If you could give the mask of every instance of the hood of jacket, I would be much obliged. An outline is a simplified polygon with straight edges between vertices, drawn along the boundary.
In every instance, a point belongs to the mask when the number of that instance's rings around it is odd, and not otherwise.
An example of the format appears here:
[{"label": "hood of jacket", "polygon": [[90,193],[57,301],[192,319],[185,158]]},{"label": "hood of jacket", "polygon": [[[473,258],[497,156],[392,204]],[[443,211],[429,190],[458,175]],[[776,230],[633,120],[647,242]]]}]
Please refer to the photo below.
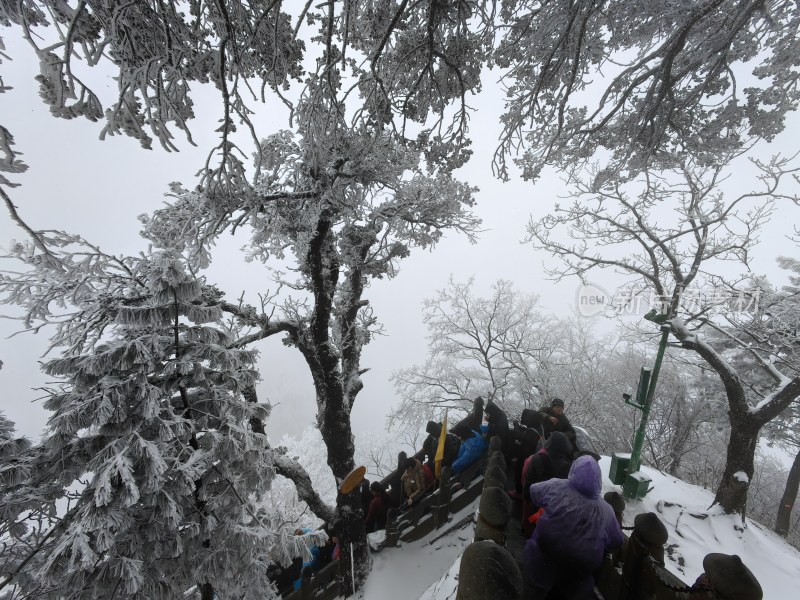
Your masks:
[{"label": "hood of jacket", "polygon": [[583,495],[589,498],[595,498],[599,497],[602,487],[602,480],[601,471],[598,463],[590,456],[581,456],[573,462],[569,472],[568,479],[569,485]]}]

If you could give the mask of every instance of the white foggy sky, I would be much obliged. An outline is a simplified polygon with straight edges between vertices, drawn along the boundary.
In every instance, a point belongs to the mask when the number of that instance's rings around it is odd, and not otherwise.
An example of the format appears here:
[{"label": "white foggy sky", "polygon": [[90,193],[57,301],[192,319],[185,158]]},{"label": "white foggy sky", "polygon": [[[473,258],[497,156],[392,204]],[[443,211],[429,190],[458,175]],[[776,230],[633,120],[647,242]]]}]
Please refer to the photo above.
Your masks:
[{"label": "white foggy sky", "polygon": [[[102,124],[78,120],[66,121],[52,117],[38,96],[38,85],[33,79],[38,69],[31,52],[5,30],[0,30],[13,61],[0,65],[5,83],[16,88],[0,96],[0,121],[9,128],[30,170],[11,179],[23,185],[9,192],[22,217],[35,229],[58,229],[80,234],[110,254],[130,254],[146,249],[136,216],[162,206],[168,182],[179,181],[191,187],[209,149],[216,143],[215,129],[221,110],[216,91],[208,87],[194,94],[197,118],[189,124],[198,148],[177,137],[180,153],[166,153],[154,140],[154,150],[144,151],[135,140],[119,136],[97,140]],[[540,294],[542,310],[566,317],[574,306],[578,280],[570,280],[557,285],[544,279],[542,263],[554,264],[553,259],[521,244],[529,217],[545,215],[564,188],[557,176],[548,171],[536,185],[517,180],[505,184],[492,177],[490,163],[499,130],[497,118],[502,106],[502,92],[491,74],[484,77],[485,92],[469,103],[478,110],[470,120],[475,155],[459,176],[479,188],[477,210],[485,230],[476,246],[451,233],[433,252],[417,251],[401,263],[399,277],[374,283],[365,293],[387,333],[364,348],[362,367],[372,369],[362,377],[365,385],[353,411],[354,431],[383,429],[385,415],[396,399],[389,378],[392,370],[423,361],[427,347],[421,317],[421,301],[445,285],[451,273],[458,282],[475,275],[475,291],[483,293],[499,278],[512,280],[520,291]],[[0,359],[5,364],[0,373],[0,407],[24,435],[38,436],[47,416],[39,404],[31,402],[43,394],[33,389],[46,383],[37,366],[47,343],[47,332],[6,337],[21,327],[17,322],[3,319],[0,323]],[[315,406],[310,377],[299,353],[274,338],[260,343],[261,397],[277,405],[268,429],[274,439],[284,433],[298,433],[314,420]],[[224,238],[214,252],[215,263],[207,273],[209,282],[218,284],[233,301],[245,288],[251,294],[271,288],[268,271],[258,264],[246,263],[238,250],[248,237]],[[785,241],[798,217],[798,209],[788,204],[781,207],[754,252],[754,271],[768,273],[775,284],[785,283],[773,262],[778,254],[796,254],[797,246]],[[287,126],[282,105],[272,102],[259,108],[258,134],[264,136]],[[779,151],[790,154],[798,150],[792,136],[800,120],[796,114],[777,144],[760,149],[764,157]],[[10,240],[25,237],[5,213],[0,220],[0,244],[6,249]],[[590,278],[610,290],[617,284],[613,274],[596,274]],[[113,94],[115,82],[96,75],[100,91]],[[14,307],[2,307],[2,314],[10,314]]]}]

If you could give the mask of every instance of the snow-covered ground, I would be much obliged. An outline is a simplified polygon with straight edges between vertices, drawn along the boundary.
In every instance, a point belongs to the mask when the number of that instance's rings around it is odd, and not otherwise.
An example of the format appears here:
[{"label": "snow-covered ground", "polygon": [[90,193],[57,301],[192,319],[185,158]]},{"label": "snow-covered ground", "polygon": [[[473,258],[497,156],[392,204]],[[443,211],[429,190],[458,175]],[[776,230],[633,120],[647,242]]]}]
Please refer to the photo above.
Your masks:
[{"label": "snow-covered ground", "polygon": [[[797,586],[800,581],[800,553],[768,529],[749,520],[743,529],[740,517],[724,515],[716,509],[708,510],[714,498],[711,492],[645,467],[643,471],[653,479],[652,490],[642,502],[629,502],[624,517],[624,525],[632,525],[635,515],[644,512],[656,512],[669,531],[666,560],[668,568],[685,582],[692,583],[702,571],[702,559],[708,552],[720,552],[739,555],[761,583],[765,600],[783,600],[797,597]],[[471,540],[474,528],[470,526],[434,541],[423,540],[394,549],[387,549],[374,556],[374,566],[363,593],[364,600],[406,600],[416,598],[423,600],[454,600],[461,553]],[[621,488],[612,485],[608,478],[610,458],[604,456],[600,463],[604,477],[604,492]],[[470,507],[454,517],[453,524],[476,508]]]},{"label": "snow-covered ground", "polygon": [[[438,539],[443,530],[433,533],[428,537],[413,543],[403,544],[398,548],[387,548],[373,556],[373,568],[364,588],[362,598],[366,600],[409,600],[419,598],[433,582],[437,582],[453,563],[457,565],[465,548],[472,540],[474,533],[474,524],[470,523],[466,528],[456,530]],[[451,525],[459,522],[477,509],[478,501],[452,517]],[[445,583],[454,588],[458,569],[456,565],[452,582]],[[443,595],[437,598],[447,598]]]}]

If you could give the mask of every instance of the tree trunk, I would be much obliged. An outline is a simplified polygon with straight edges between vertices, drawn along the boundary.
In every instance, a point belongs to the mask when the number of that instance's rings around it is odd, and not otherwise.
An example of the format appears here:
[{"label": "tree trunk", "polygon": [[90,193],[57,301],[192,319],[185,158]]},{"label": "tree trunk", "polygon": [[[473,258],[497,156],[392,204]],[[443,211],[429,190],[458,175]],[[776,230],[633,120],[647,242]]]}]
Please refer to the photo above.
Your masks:
[{"label": "tree trunk", "polygon": [[761,426],[760,422],[754,423],[752,417],[746,413],[738,414],[730,412],[730,423],[731,427],[727,451],[725,468],[717,490],[714,502],[719,504],[726,513],[739,513],[744,516],[749,485],[754,473],[754,456]]},{"label": "tree trunk", "polygon": [[[344,576],[344,586],[346,595],[350,595],[360,588],[370,570],[371,560],[363,519],[364,517],[360,497],[355,491],[347,495],[338,494],[336,504],[336,520],[333,527],[340,538],[341,549],[340,562],[340,574]],[[320,415],[320,430],[328,451],[328,464],[337,481],[341,481],[355,468],[354,457],[354,444],[349,415],[339,386],[334,386],[321,406],[325,407],[324,413]],[[353,552],[351,563],[351,547]]]},{"label": "tree trunk", "polygon": [[669,462],[668,473],[673,476],[678,477],[682,458],[686,453],[686,446],[689,440],[691,429],[696,426],[691,417],[685,394],[680,394],[672,400],[677,406],[673,414],[675,432],[669,443],[668,458]]},{"label": "tree trunk", "polygon": [[[749,484],[753,476],[755,451],[761,427],[774,418],[793,401],[800,396],[800,376],[788,381],[781,380],[770,395],[771,399],[755,411],[748,403],[744,387],[736,371],[722,356],[701,340],[696,346],[695,350],[718,374],[724,387],[729,408],[730,434],[724,471],[715,496],[715,503],[719,504],[726,513],[740,513],[744,521]],[[673,333],[683,342],[688,339],[688,331],[682,323],[673,321]]]},{"label": "tree trunk", "polygon": [[343,577],[344,593],[345,597],[349,597],[362,587],[371,568],[371,557],[363,520],[363,511],[358,493],[354,492],[345,496],[340,494],[337,500],[337,520],[334,528],[340,536],[341,549],[339,574]]},{"label": "tree trunk", "polygon": [[795,457],[788,476],[783,496],[779,505],[775,525],[775,532],[784,537],[788,535],[790,524],[791,513],[800,488],[800,449]]},{"label": "tree trunk", "polygon": [[682,460],[682,454],[673,453],[672,457],[670,459],[669,467],[667,472],[674,477],[679,477],[681,464]]},{"label": "tree trunk", "polygon": [[[355,321],[361,301],[360,276],[351,273],[349,291],[339,313],[339,325],[343,325],[339,341],[340,355],[331,336],[331,326],[335,323],[334,304],[341,266],[331,220],[333,208],[329,206],[319,216],[316,229],[308,245],[307,268],[314,297],[314,310],[307,330],[295,335],[294,342],[303,355],[311,373],[316,395],[318,426],[328,452],[327,462],[338,484],[355,468],[354,457],[355,448],[350,419],[351,404],[359,390],[358,375],[360,348],[355,339],[356,331]],[[338,494],[333,525],[341,545],[340,574],[344,576],[344,592],[349,596],[362,585],[371,567],[371,559],[363,521],[364,517],[360,497],[357,493]]]}]

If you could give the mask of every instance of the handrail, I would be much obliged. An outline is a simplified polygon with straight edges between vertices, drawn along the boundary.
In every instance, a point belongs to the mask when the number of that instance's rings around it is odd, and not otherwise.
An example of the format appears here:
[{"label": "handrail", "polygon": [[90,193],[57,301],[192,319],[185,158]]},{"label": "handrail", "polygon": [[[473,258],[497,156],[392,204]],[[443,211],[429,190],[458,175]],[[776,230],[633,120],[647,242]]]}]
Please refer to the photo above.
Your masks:
[{"label": "handrail", "polygon": [[[420,539],[434,530],[440,528],[447,522],[449,515],[459,512],[479,496],[483,485],[480,475],[486,464],[485,454],[461,473],[451,478],[447,468],[443,469],[441,480],[443,484],[430,495],[424,497],[410,509],[404,512],[393,512],[387,522],[387,533],[384,547],[394,547],[399,542],[409,543]],[[443,495],[447,500],[442,503]],[[452,491],[455,486],[456,492]]]},{"label": "handrail", "polygon": [[623,551],[616,555],[606,555],[600,569],[595,573],[596,587],[605,600],[620,600],[644,598],[651,600],[714,600],[715,596],[708,591],[692,590],[690,586],[649,555],[643,555],[634,568],[628,570],[627,579],[622,567],[625,562],[632,559],[628,555],[635,543],[627,534],[623,533],[624,540]]}]

